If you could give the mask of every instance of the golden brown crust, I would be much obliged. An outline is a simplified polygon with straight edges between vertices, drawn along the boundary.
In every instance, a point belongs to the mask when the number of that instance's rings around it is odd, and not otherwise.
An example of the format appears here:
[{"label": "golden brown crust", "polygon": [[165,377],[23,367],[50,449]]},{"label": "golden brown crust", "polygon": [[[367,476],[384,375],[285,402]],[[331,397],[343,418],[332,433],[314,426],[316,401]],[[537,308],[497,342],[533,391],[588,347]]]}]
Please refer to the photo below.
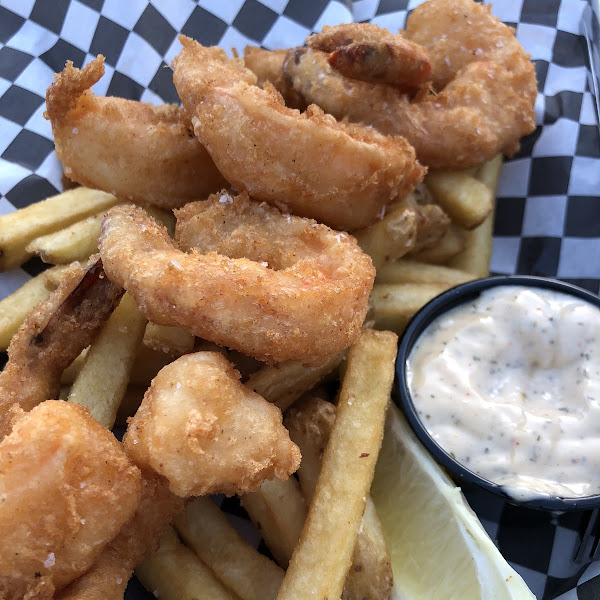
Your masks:
[{"label": "golden brown crust", "polygon": [[86,408],[60,401],[46,401],[29,412],[17,414],[12,432],[0,444],[0,495],[2,502],[0,519],[0,596],[9,599],[22,598],[40,586],[44,589],[60,589],[87,570],[109,541],[115,537],[123,525],[134,513],[140,501],[141,476],[139,470],[130,463],[115,436],[90,417]]},{"label": "golden brown crust", "polygon": [[66,175],[71,179],[89,187],[97,188],[113,194],[124,200],[170,208],[179,207],[191,200],[201,198],[221,188],[226,183],[208,154],[195,137],[182,109],[175,105],[157,106],[120,98],[95,96],[89,88],[104,75],[103,57],[99,56],[82,70],[77,69],[69,62],[63,71],[55,76],[55,82],[47,89],[46,102],[47,107],[46,116],[51,120],[57,154],[63,163]]},{"label": "golden brown crust", "polygon": [[[489,9],[470,0],[432,0],[415,9],[408,21],[407,37],[425,47],[432,61],[432,76],[437,91],[424,90],[413,99],[391,86],[371,83],[345,78],[330,67],[327,53],[301,47],[290,52],[284,66],[284,74],[307,102],[314,102],[337,118],[348,117],[351,121],[369,124],[386,134],[403,136],[415,147],[419,160],[430,167],[460,169],[477,166],[501,152],[511,156],[518,150],[520,138],[535,130],[534,105],[537,91],[534,67],[525,51],[515,38],[513,31],[491,15]],[[456,29],[447,29],[449,23],[456,23]],[[459,50],[463,45],[470,51]]]},{"label": "golden brown crust", "polygon": [[[103,224],[100,248],[108,276],[131,293],[143,314],[154,323],[183,327],[198,336],[268,362],[295,360],[308,364],[318,364],[326,357],[349,346],[360,333],[375,275],[371,260],[348,234],[335,232],[310,220],[281,214],[277,209],[249,201],[247,196],[233,197],[224,193],[184,208],[179,213],[178,238],[186,250],[196,242],[201,248],[186,254],[178,249],[163,230],[143,210],[125,206],[117,207],[109,212]],[[258,242],[254,249],[247,243],[254,233],[273,245],[272,251]],[[286,254],[284,239],[287,235],[296,237],[288,244],[293,253]],[[202,233],[202,227],[215,228],[212,233]],[[197,229],[199,235],[193,240],[190,230]]]},{"label": "golden brown crust", "polygon": [[206,48],[188,38],[180,36],[184,48],[174,61],[174,82],[185,108],[192,119],[195,133],[208,150],[218,167],[235,189],[248,192],[253,198],[273,204],[287,212],[311,218],[341,230],[353,230],[367,225],[378,217],[383,207],[398,197],[404,196],[423,178],[425,171],[416,161],[412,147],[402,138],[384,136],[366,127],[339,123],[316,106],[311,106],[302,114],[285,106],[279,93],[266,82],[263,90],[257,87],[255,75],[243,66],[239,60],[229,60],[220,48]]},{"label": "golden brown crust", "polygon": [[290,440],[287,431],[282,424],[281,411],[239,382],[239,372],[218,352],[201,352],[181,357],[161,370],[154,380],[135,416],[130,419],[124,442],[127,453],[134,462],[144,468],[150,468],[168,479],[171,491],[181,497],[198,496],[214,493],[230,495],[255,491],[265,480],[274,478],[285,479],[299,468],[300,452]]}]

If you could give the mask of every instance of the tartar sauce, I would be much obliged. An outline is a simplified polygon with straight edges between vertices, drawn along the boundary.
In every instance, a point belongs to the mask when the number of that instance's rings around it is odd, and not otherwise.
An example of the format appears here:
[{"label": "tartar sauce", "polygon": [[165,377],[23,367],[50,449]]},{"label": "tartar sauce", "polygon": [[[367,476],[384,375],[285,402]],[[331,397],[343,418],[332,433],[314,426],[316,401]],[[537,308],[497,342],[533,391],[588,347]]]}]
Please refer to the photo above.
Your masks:
[{"label": "tartar sauce", "polygon": [[448,312],[436,319],[418,339],[408,359],[407,382],[420,419],[437,443],[468,469],[501,486],[514,498],[526,500],[542,495],[570,498],[600,494],[600,353],[597,347],[600,341],[600,309],[576,297],[549,290],[516,286],[499,286],[483,292],[479,297]]}]

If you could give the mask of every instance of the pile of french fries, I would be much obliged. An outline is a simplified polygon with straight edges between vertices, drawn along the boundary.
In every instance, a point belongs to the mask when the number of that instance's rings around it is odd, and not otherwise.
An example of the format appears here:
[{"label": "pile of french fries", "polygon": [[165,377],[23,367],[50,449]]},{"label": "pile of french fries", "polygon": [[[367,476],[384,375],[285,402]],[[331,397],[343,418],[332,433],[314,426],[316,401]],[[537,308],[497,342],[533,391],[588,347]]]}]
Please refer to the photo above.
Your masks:
[{"label": "pile of french fries", "polygon": [[[502,163],[500,155],[474,172],[430,171],[424,182],[423,199],[408,198],[393,204],[376,224],[354,233],[363,249],[370,254],[378,271],[367,322],[369,327],[353,347],[328,358],[321,366],[307,368],[293,361],[269,366],[198,339],[182,329],[148,323],[126,293],[96,339],[62,375],[63,398],[87,406],[93,417],[110,429],[135,412],[148,385],[162,367],[183,354],[205,349],[222,351],[240,371],[245,384],[284,411],[285,424],[303,456],[297,479],[266,481],[259,490],[239,498],[275,559],[262,555],[239,535],[216,504],[207,498],[195,498],[165,532],[160,549],[135,571],[140,581],[160,598],[199,598],[255,600],[301,598],[389,598],[392,578],[386,540],[369,495],[392,385],[397,338],[413,315],[428,301],[453,285],[488,275],[491,254],[495,191]],[[0,302],[0,350],[6,350],[12,337],[29,313],[57,287],[63,269],[96,253],[102,218],[120,200],[108,193],[79,187],[0,218],[0,272],[17,267],[36,255],[52,266]],[[174,214],[157,209],[147,209],[173,233]],[[324,383],[341,380],[336,405]]]}]

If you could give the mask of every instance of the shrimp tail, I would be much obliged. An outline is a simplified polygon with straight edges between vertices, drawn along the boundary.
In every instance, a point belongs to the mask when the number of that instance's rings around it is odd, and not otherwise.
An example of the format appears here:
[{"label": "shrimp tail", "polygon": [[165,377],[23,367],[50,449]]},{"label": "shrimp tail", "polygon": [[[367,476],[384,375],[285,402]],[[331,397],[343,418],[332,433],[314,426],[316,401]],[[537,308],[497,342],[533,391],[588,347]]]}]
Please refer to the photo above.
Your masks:
[{"label": "shrimp tail", "polygon": [[46,94],[46,110],[43,116],[54,123],[61,123],[67,116],[70,111],[75,108],[81,96],[87,92],[93,85],[99,81],[104,74],[104,55],[99,55],[83,69],[74,68],[72,61],[67,61],[64,70],[54,75],[54,81],[49,87]]}]

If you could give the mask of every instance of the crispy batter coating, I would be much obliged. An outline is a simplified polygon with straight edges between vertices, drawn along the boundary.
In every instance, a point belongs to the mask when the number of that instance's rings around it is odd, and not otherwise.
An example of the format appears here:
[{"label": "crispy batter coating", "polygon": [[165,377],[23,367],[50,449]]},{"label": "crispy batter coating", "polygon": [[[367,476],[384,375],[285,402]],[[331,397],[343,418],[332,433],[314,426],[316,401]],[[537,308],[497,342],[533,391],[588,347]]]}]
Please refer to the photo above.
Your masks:
[{"label": "crispy batter coating", "polygon": [[57,154],[63,163],[66,175],[71,179],[87,186],[104,190],[126,200],[168,208],[175,208],[216,191],[225,185],[225,180],[218,171],[209,155],[195,137],[182,109],[175,105],[157,106],[120,98],[95,96],[90,89],[104,74],[104,56],[99,56],[82,70],[76,69],[69,60],[63,71],[57,74],[46,95],[47,117],[51,121]]},{"label": "crispy batter coating", "polygon": [[184,508],[184,501],[170,492],[167,480],[155,474],[143,473],[142,482],[141,501],[134,515],[123,527],[119,533],[106,547],[88,571],[65,588],[56,596],[54,600],[122,600],[125,588],[134,568],[140,564],[149,553],[157,549],[163,529]]},{"label": "crispy batter coating", "polygon": [[376,219],[384,206],[396,198],[406,195],[423,178],[425,171],[416,161],[412,147],[402,138],[384,136],[366,127],[339,123],[316,106],[311,106],[302,114],[285,106],[281,97],[268,83],[263,90],[256,86],[256,76],[243,66],[241,59],[229,60],[223,50],[215,47],[207,48],[184,36],[179,36],[184,48],[174,61],[174,84],[192,121],[195,133],[208,150],[221,172],[237,190],[246,191],[254,198],[276,205],[283,211],[315,219],[337,229],[350,230],[365,226]]},{"label": "crispy batter coating", "polygon": [[101,261],[97,256],[91,260],[89,267],[85,268],[76,263],[63,272],[59,286],[46,300],[39,304],[25,320],[16,334],[12,338],[8,349],[9,361],[0,375],[0,440],[11,430],[9,409],[16,403],[26,411],[48,399],[58,398],[62,372],[91,342],[116,306],[123,293],[123,289],[114,284],[104,275]]},{"label": "crispy batter coating", "polygon": [[27,413],[16,411],[13,430],[0,444],[0,597],[14,600],[32,597],[51,598],[53,589],[58,590],[86,571],[108,543],[135,512],[140,500],[141,476],[139,469],[129,462],[121,446],[111,433],[90,417],[87,409],[74,404],[48,400]]},{"label": "crispy batter coating", "polygon": [[257,85],[263,89],[265,82],[271,83],[282,96],[285,102],[286,106],[302,110],[306,109],[306,104],[301,96],[286,81],[283,76],[283,64],[287,55],[287,49],[278,49],[271,51],[262,48],[251,46],[246,46],[244,50],[244,66],[255,74],[257,78]]},{"label": "crispy batter coating", "polygon": [[425,49],[421,46],[374,24],[362,23],[352,23],[333,26],[324,26],[322,31],[308,37],[306,43],[308,47],[330,53],[328,60],[332,68],[347,77],[375,83],[383,83],[393,85],[405,91],[416,90],[428,80],[431,73],[431,66]]},{"label": "crispy batter coating", "polygon": [[[460,169],[477,166],[501,152],[511,156],[519,149],[519,138],[535,130],[534,105],[537,92],[534,66],[511,30],[490,14],[489,8],[469,0],[432,0],[415,9],[408,21],[409,37],[427,48],[433,63],[433,77],[437,85],[446,84],[436,92],[425,90],[412,98],[389,85],[379,85],[346,78],[333,70],[328,62],[328,55],[315,49],[299,48],[290,52],[284,66],[284,74],[299,93],[309,102],[314,102],[337,118],[348,117],[351,121],[367,123],[384,133],[403,136],[415,147],[419,160],[430,167]],[[470,59],[462,51],[456,59],[457,70],[440,68],[447,58],[453,66],[454,56],[446,55],[444,43],[435,43],[443,36],[453,39],[450,50],[462,44],[471,49]],[[418,28],[424,21],[430,25],[423,29]],[[462,21],[462,27],[451,25]],[[424,11],[428,19],[420,18]],[[415,29],[423,34],[417,36]]]},{"label": "crispy batter coating", "polygon": [[171,491],[181,497],[198,496],[216,492],[230,495],[254,491],[266,480],[276,477],[283,480],[298,469],[301,455],[296,445],[291,442],[287,431],[282,424],[281,411],[239,382],[239,374],[219,352],[198,352],[180,358],[163,368],[155,378],[135,416],[130,419],[124,443],[128,455],[138,465],[151,468],[168,479]]},{"label": "crispy batter coating", "polygon": [[123,206],[111,210],[104,221],[100,246],[107,274],[133,296],[143,314],[154,323],[179,326],[203,338],[271,363],[292,360],[314,365],[351,344],[358,337],[367,308],[368,297],[374,281],[374,270],[371,260],[348,234],[335,232],[310,220],[281,214],[276,208],[250,201],[245,194],[235,198],[223,192],[204,202],[193,203],[178,211],[177,236],[184,250],[193,249],[189,254],[180,251],[162,228],[141,209]]}]

